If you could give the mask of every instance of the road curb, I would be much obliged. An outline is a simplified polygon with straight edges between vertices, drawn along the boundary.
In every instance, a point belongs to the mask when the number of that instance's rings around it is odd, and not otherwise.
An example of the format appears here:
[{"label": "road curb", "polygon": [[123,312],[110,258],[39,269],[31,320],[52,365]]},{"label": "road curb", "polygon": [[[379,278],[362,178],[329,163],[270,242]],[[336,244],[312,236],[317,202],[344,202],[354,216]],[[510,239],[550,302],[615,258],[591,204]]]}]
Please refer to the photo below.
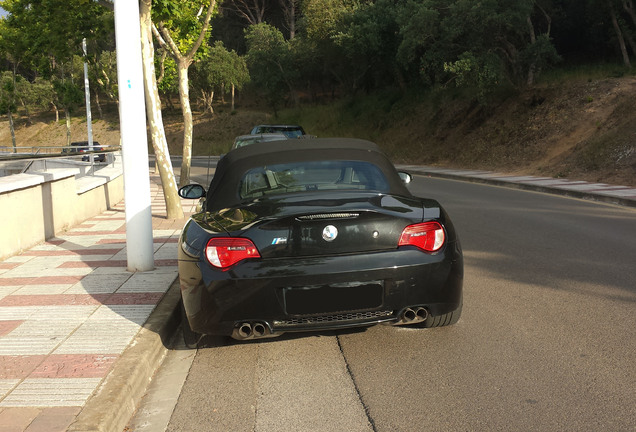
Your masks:
[{"label": "road curb", "polygon": [[566,189],[553,186],[546,186],[527,183],[513,182],[485,176],[475,176],[436,171],[423,168],[416,168],[409,166],[403,167],[414,174],[452,180],[464,181],[522,190],[538,192],[580,199],[630,207],[636,207],[636,199],[625,198],[614,196],[606,195],[596,192],[590,192]]},{"label": "road curb", "polygon": [[180,324],[180,314],[177,306],[180,299],[179,281],[177,277],[133,341],[116,362],[108,375],[66,431],[71,432],[122,432],[137,408],[153,376],[165,357],[169,340]]}]

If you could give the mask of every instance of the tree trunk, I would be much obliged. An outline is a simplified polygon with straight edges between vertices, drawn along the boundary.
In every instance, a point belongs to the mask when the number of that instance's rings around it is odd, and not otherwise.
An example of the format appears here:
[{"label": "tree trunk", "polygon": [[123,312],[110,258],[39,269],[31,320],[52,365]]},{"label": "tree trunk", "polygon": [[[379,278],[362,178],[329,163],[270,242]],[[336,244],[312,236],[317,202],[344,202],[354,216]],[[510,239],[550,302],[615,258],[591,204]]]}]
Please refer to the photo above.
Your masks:
[{"label": "tree trunk", "polygon": [[192,151],[192,137],[193,127],[192,114],[189,97],[188,78],[188,73],[189,63],[186,61],[180,61],[178,65],[179,89],[180,100],[182,109],[182,113],[184,121],[183,150],[182,162],[179,182],[180,188],[190,183],[190,174]]},{"label": "tree trunk", "polygon": [[636,25],[636,12],[635,12],[632,0],[623,0],[623,7],[626,12],[630,15],[633,24]]},{"label": "tree trunk", "polygon": [[71,117],[68,108],[66,109],[65,109],[66,129],[67,142],[66,145],[69,146],[71,142]]},{"label": "tree trunk", "polygon": [[[526,84],[531,87],[534,83],[534,81],[536,66],[536,62],[534,58],[528,68]],[[530,15],[527,15],[527,22],[529,29],[530,42],[533,46],[536,42],[536,36],[534,28]]]},{"label": "tree trunk", "polygon": [[179,219],[184,217],[180,199],[178,195],[175,177],[173,171],[162,121],[161,106],[156,80],[154,64],[154,49],[152,41],[151,18],[151,0],[141,0],[140,7],[141,40],[146,106],[147,115],[153,147],[162,185],[168,219]]},{"label": "tree trunk", "polygon": [[52,102],[51,103],[52,107],[53,106],[55,113],[55,122],[58,123],[59,121],[59,110],[56,104]]},{"label": "tree trunk", "polygon": [[624,38],[618,22],[615,10],[611,0],[607,0],[607,4],[608,4],[613,27],[616,34],[619,45],[623,59],[624,65],[631,69],[631,65]]},{"label": "tree trunk", "polygon": [[97,91],[94,92],[95,95],[95,99],[99,114],[99,118],[103,120],[103,113],[99,97],[99,92]]},{"label": "tree trunk", "polygon": [[13,149],[14,149],[14,153],[17,153],[17,145],[16,140],[15,129],[12,114],[10,108],[8,111],[8,116],[12,141]]},{"label": "tree trunk", "polygon": [[19,98],[20,102],[23,107],[25,111],[26,120],[26,124],[27,126],[31,126],[32,125],[32,121],[30,116],[30,112],[28,106],[25,102],[23,98]]},{"label": "tree trunk", "polygon": [[231,111],[233,112],[235,109],[235,86],[233,83],[231,86]]}]

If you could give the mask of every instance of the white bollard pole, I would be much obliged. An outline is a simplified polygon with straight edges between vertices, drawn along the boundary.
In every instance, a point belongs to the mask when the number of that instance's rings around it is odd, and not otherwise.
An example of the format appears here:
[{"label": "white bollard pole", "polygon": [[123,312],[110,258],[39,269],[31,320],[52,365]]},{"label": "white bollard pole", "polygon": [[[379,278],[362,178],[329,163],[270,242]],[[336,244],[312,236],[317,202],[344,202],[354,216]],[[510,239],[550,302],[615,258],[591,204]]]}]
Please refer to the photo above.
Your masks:
[{"label": "white bollard pole", "polygon": [[154,269],[154,259],[148,152],[147,145],[146,120],[141,49],[139,10],[138,0],[115,0],[114,2],[119,99],[120,128],[123,164],[126,229],[127,263],[128,271],[148,271]]}]

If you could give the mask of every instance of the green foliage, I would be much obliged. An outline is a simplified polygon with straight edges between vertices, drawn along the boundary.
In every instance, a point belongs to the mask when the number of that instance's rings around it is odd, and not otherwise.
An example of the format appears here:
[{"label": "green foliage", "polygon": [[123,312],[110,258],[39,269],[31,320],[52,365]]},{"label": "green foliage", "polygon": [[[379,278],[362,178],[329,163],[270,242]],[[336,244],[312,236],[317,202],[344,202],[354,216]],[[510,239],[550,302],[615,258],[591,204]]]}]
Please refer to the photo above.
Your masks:
[{"label": "green foliage", "polygon": [[208,50],[207,55],[195,64],[195,73],[193,79],[193,84],[200,88],[217,88],[224,87],[228,90],[232,84],[239,90],[250,80],[249,72],[245,60],[239,56],[235,51],[229,51],[224,47],[222,42],[218,41]]},{"label": "green foliage", "polygon": [[84,90],[69,80],[55,80],[53,83],[53,87],[55,91],[58,103],[68,111],[71,113],[84,103]]},{"label": "green foliage", "polygon": [[176,61],[172,57],[165,55],[157,55],[154,57],[155,65],[155,70],[160,80],[158,79],[157,84],[159,92],[164,95],[173,95],[178,93],[178,73]]},{"label": "green foliage", "polygon": [[[207,9],[210,4],[210,0],[199,2],[194,2],[190,0],[153,0],[152,5],[152,19],[154,23],[160,23],[168,29],[180,52],[184,54],[190,51],[193,47],[203,27]],[[199,58],[204,55],[208,45],[204,44],[197,51],[196,56]],[[210,28],[208,27],[206,34],[206,39],[209,38]]]},{"label": "green foliage", "polygon": [[264,95],[271,106],[276,110],[284,101],[284,95],[293,91],[294,80],[297,78],[298,72],[295,62],[294,53],[292,49],[293,45],[286,41],[281,32],[274,27],[264,23],[248,27],[246,34],[246,41],[248,49],[246,60],[250,73],[251,81],[255,89]]},{"label": "green foliage", "polygon": [[16,78],[10,71],[4,71],[0,77],[0,113],[5,115],[9,112],[16,112]]},{"label": "green foliage", "polygon": [[96,40],[103,39],[110,27],[104,17],[113,15],[96,1],[80,0],[4,0],[1,5],[9,14],[5,19],[2,28],[5,51],[12,56],[14,62],[24,62],[41,74],[48,76],[52,75],[57,64],[71,61],[73,55],[81,54],[81,39]]}]

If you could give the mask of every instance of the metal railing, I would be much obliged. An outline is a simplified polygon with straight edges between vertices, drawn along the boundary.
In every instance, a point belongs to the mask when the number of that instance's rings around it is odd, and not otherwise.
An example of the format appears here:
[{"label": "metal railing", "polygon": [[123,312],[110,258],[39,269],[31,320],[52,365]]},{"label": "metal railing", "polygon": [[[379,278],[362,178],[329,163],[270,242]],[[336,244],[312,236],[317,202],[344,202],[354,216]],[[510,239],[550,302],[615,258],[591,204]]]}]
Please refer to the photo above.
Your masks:
[{"label": "metal railing", "polygon": [[[101,150],[92,150],[80,149],[67,146],[25,147],[14,147],[0,146],[0,176],[5,176],[14,174],[25,173],[32,167],[35,162],[41,161],[43,165],[43,170],[47,170],[47,161],[54,160],[64,160],[71,161],[75,165],[86,166],[91,167],[83,174],[90,175],[96,171],[95,166],[103,167],[110,165],[114,165],[116,158],[115,154],[121,150],[121,146],[106,146],[100,145]],[[103,162],[95,162],[95,156],[106,155]]]}]

